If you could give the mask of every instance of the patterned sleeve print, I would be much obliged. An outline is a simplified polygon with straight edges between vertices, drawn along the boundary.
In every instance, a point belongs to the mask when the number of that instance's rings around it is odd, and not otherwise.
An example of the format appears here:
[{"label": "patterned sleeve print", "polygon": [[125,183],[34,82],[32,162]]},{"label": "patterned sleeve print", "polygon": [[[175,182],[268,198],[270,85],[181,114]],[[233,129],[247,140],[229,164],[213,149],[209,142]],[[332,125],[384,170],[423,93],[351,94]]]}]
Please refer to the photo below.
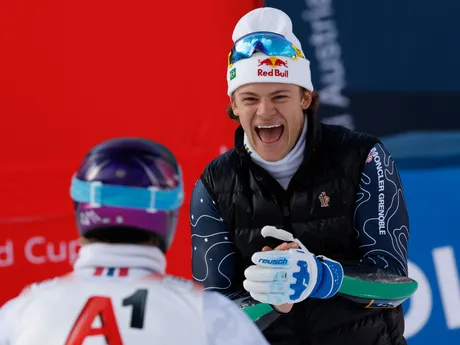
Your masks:
[{"label": "patterned sleeve print", "polygon": [[376,144],[371,150],[365,163],[363,170],[358,194],[356,199],[354,224],[363,258],[362,262],[374,265],[400,275],[407,275],[407,249],[409,237],[409,220],[403,193],[402,184],[394,160],[382,144]]},{"label": "patterned sleeve print", "polygon": [[204,285],[207,290],[215,290],[225,294],[234,293],[235,283],[236,252],[234,243],[231,240],[226,224],[223,220],[215,202],[212,199],[201,180],[199,180],[195,185],[192,197],[190,209],[190,218],[192,242],[192,271],[194,280]]}]

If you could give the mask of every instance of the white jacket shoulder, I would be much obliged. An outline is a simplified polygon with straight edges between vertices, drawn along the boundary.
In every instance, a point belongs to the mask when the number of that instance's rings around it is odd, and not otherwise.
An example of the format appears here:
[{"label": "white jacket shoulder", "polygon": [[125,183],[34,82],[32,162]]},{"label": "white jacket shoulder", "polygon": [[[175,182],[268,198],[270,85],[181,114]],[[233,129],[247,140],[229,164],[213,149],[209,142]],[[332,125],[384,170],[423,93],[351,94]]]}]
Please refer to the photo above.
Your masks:
[{"label": "white jacket shoulder", "polygon": [[208,345],[237,345],[241,344],[254,345],[268,345],[268,343],[252,320],[234,303],[220,293],[205,291],[204,296],[204,316],[207,329]]}]

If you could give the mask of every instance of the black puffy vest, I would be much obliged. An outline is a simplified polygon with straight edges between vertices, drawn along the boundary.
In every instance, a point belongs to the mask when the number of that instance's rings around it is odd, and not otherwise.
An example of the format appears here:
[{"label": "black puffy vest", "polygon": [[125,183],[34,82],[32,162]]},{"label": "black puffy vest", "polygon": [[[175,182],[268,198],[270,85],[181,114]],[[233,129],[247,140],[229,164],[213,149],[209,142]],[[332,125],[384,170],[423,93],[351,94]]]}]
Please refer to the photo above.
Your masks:
[{"label": "black puffy vest", "polygon": [[[263,168],[255,164],[243,147],[243,132],[240,126],[235,133],[235,148],[220,156],[208,165],[201,177],[202,181],[218,205],[220,212],[228,227],[240,258],[238,270],[242,282],[244,269],[251,264],[251,255],[266,245],[275,246],[279,243],[264,238],[259,234],[262,227],[270,225],[290,231],[297,238],[314,254],[323,255],[341,262],[358,261],[360,257],[353,221],[355,199],[360,181],[362,168],[371,148],[379,141],[373,136],[352,131],[342,127],[320,124],[313,118],[309,118],[304,160],[285,191]],[[264,334],[271,344],[349,344],[334,336],[356,327],[351,334],[351,343],[366,345],[381,343],[372,339],[382,332],[380,339],[392,339],[388,344],[405,344],[402,334],[404,323],[401,308],[386,311],[367,309],[341,297],[325,300],[308,299],[296,305],[292,312],[279,318]]]}]

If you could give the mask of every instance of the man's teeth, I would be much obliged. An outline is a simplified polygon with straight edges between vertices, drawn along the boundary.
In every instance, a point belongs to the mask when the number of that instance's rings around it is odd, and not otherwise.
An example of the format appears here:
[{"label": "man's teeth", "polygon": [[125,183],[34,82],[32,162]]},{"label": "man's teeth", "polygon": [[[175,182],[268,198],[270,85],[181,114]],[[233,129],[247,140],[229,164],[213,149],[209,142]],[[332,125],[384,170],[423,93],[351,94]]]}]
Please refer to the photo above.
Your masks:
[{"label": "man's teeth", "polygon": [[276,128],[281,126],[281,124],[276,124],[278,125],[261,125],[256,127],[260,129],[265,128]]}]

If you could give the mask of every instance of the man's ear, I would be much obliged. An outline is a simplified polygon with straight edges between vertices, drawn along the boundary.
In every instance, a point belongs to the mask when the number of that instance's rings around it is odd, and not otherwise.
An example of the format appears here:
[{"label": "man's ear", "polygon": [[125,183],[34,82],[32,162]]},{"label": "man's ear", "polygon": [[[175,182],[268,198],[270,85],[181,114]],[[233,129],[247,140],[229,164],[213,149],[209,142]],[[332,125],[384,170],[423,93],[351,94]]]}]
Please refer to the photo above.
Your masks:
[{"label": "man's ear", "polygon": [[237,106],[236,103],[234,95],[230,96],[230,103],[233,113],[235,116],[239,116],[239,111]]},{"label": "man's ear", "polygon": [[311,91],[307,90],[303,90],[302,93],[301,106],[303,110],[305,110],[310,106],[312,99],[312,95]]}]

